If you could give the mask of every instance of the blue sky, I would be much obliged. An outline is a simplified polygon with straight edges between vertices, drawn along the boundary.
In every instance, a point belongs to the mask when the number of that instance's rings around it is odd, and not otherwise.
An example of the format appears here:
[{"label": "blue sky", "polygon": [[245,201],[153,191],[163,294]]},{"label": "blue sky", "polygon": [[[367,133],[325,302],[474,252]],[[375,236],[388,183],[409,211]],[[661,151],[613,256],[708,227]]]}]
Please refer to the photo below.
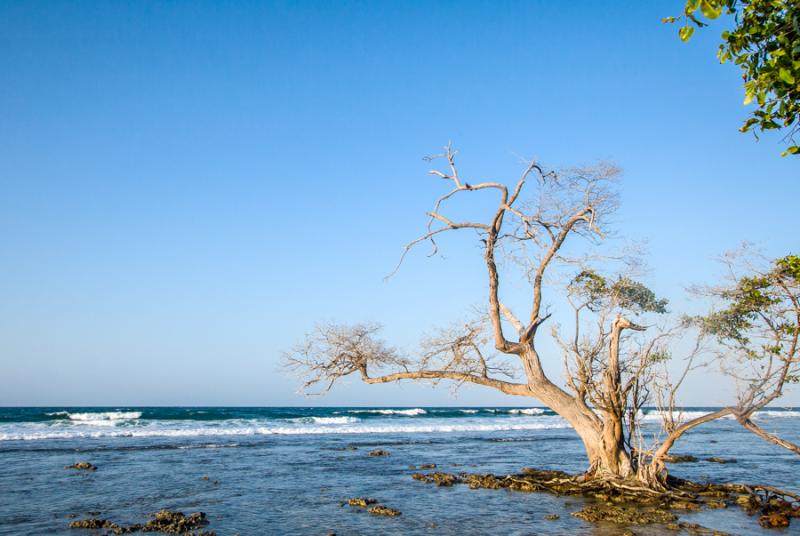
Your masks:
[{"label": "blue sky", "polygon": [[[556,167],[610,160],[625,169],[618,227],[630,238],[648,242],[649,284],[678,310],[698,306],[686,300],[686,285],[711,281],[721,271],[713,258],[747,239],[774,256],[797,250],[795,205],[800,193],[797,159],[779,158],[782,146],[775,136],[755,140],[736,131],[745,115],[739,70],[715,61],[716,40],[727,22],[719,21],[684,45],[660,18],[679,12],[682,2],[586,2],[294,2],[178,3],[3,2],[0,6],[0,347],[0,404],[41,405],[102,404],[404,405],[525,403],[482,389],[464,389],[455,400],[446,387],[345,385],[321,400],[298,397],[295,381],[279,368],[279,355],[317,321],[380,321],[394,345],[409,347],[434,325],[458,320],[468,306],[484,300],[485,284],[478,250],[459,238],[445,244],[445,260],[412,255],[398,276],[384,283],[404,244],[424,229],[424,214],[443,186],[425,174],[430,165],[420,159],[452,140],[460,150],[462,171],[471,177],[511,180],[520,172],[520,154]],[[687,387],[686,403],[723,404],[730,391],[702,377]],[[552,354],[550,369],[558,374],[560,357]]]}]

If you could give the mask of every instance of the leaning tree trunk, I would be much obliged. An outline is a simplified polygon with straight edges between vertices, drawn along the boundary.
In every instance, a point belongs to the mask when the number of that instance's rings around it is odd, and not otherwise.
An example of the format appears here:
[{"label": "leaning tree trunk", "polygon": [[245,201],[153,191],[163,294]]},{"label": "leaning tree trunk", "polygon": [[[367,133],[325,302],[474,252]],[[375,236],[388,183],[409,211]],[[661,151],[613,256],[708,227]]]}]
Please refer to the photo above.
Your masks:
[{"label": "leaning tree trunk", "polygon": [[634,473],[630,457],[624,446],[622,420],[607,413],[605,420],[601,420],[588,406],[579,399],[569,394],[551,382],[544,374],[534,348],[527,348],[521,354],[528,380],[528,387],[532,395],[568,422],[582,440],[589,464],[585,478],[604,478],[629,479]]}]

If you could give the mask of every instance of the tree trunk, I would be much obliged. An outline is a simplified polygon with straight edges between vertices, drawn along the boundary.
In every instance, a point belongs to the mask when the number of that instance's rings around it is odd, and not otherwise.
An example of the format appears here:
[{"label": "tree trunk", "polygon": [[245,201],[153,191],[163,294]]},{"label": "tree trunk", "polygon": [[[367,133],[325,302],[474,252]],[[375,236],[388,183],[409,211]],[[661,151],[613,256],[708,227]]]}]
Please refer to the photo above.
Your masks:
[{"label": "tree trunk", "polygon": [[629,453],[625,449],[623,438],[623,425],[621,420],[607,413],[605,423],[594,412],[578,399],[570,395],[546,378],[534,349],[530,347],[521,354],[528,379],[528,385],[532,395],[567,421],[582,440],[589,464],[586,474],[586,478],[613,478],[626,479],[632,477],[634,473]]}]

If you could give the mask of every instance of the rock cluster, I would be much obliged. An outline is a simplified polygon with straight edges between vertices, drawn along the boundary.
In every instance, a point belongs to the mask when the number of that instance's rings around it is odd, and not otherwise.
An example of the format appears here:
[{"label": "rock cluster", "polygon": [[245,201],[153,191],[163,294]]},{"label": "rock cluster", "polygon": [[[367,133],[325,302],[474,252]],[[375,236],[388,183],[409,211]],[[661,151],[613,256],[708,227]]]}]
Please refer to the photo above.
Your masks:
[{"label": "rock cluster", "polygon": [[178,512],[163,510],[152,515],[150,520],[143,524],[136,524],[128,526],[121,526],[109,520],[94,518],[70,522],[70,528],[89,529],[106,529],[115,534],[127,534],[137,532],[157,532],[169,534],[180,534],[192,536],[215,536],[214,532],[200,530],[208,524],[205,513],[201,512],[195,512],[188,515]]},{"label": "rock cluster", "polygon": [[387,451],[379,449],[376,449],[369,452],[368,451],[368,456],[375,457],[390,456],[390,453]]},{"label": "rock cluster", "polygon": [[661,524],[675,530],[684,530],[690,534],[724,536],[726,533],[689,523],[679,523],[673,511],[678,510],[698,511],[707,508],[724,508],[732,504],[739,504],[749,515],[758,514],[761,526],[770,528],[788,526],[791,518],[800,517],[800,506],[790,502],[787,498],[800,502],[800,498],[765,486],[748,486],[733,484],[699,484],[674,478],[668,479],[668,490],[658,491],[643,486],[635,481],[588,479],[558,471],[544,471],[526,468],[521,474],[504,475],[460,473],[454,474],[439,472],[411,474],[413,479],[439,486],[467,485],[472,489],[507,489],[527,492],[544,491],[559,495],[578,495],[595,499],[601,503],[589,506],[571,515],[590,522],[612,522],[624,525]]},{"label": "rock cluster", "polygon": [[589,506],[577,512],[572,512],[572,516],[594,523],[603,521],[629,525],[639,525],[657,523],[664,524],[676,521],[678,517],[668,511],[657,509],[643,509],[636,507],[627,507],[615,505],[603,504]]},{"label": "rock cluster", "polygon": [[88,462],[78,462],[71,465],[65,466],[65,468],[70,469],[81,470],[96,471],[98,467]]},{"label": "rock cluster", "polygon": [[378,505],[379,501],[373,498],[359,497],[348,499],[347,504],[354,507],[365,508],[371,505],[375,505],[366,510],[371,514],[387,516],[393,517],[401,515],[400,511],[386,506]]},{"label": "rock cluster", "polygon": [[350,506],[362,507],[366,507],[369,505],[377,504],[379,501],[373,498],[358,497],[356,498],[352,498],[347,501]]},{"label": "rock cluster", "polygon": [[679,463],[691,463],[698,462],[698,458],[694,456],[690,455],[669,455],[664,459],[668,463],[676,464]]},{"label": "rock cluster", "polygon": [[368,512],[377,515],[388,516],[393,517],[402,515],[400,511],[389,507],[377,505],[369,508]]},{"label": "rock cluster", "polygon": [[435,472],[430,474],[418,473],[412,474],[412,478],[428,483],[434,483],[439,486],[451,486],[458,482],[459,482],[458,477],[452,474],[441,472]]},{"label": "rock cluster", "polygon": [[733,458],[724,458],[713,456],[715,457],[712,457],[706,458],[706,461],[716,463],[722,464],[726,464],[737,463],[737,460]]},{"label": "rock cluster", "polygon": [[761,515],[758,520],[760,525],[765,528],[781,528],[789,526],[791,518],[800,518],[800,506],[794,506],[789,502],[784,499],[777,497],[771,497],[762,502],[759,506]]}]

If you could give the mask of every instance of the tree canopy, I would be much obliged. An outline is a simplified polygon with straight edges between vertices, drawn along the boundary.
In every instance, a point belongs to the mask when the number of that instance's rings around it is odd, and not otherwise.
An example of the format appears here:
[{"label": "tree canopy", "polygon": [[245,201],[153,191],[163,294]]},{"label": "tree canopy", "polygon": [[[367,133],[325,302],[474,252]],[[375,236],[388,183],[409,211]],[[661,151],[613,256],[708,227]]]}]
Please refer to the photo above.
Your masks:
[{"label": "tree canopy", "polygon": [[748,105],[755,101],[756,108],[741,126],[740,131],[757,133],[772,130],[788,129],[785,138],[790,145],[782,154],[800,155],[800,145],[795,144],[794,137],[800,129],[798,118],[800,114],[800,3],[795,0],[688,0],[681,15],[664,18],[666,23],[684,22],[679,31],[680,40],[687,41],[693,36],[696,27],[704,27],[709,24],[701,19],[714,20],[724,13],[732,15],[735,22],[734,28],[723,32],[717,55],[721,63],[731,61],[742,68],[745,94],[743,104]]}]

